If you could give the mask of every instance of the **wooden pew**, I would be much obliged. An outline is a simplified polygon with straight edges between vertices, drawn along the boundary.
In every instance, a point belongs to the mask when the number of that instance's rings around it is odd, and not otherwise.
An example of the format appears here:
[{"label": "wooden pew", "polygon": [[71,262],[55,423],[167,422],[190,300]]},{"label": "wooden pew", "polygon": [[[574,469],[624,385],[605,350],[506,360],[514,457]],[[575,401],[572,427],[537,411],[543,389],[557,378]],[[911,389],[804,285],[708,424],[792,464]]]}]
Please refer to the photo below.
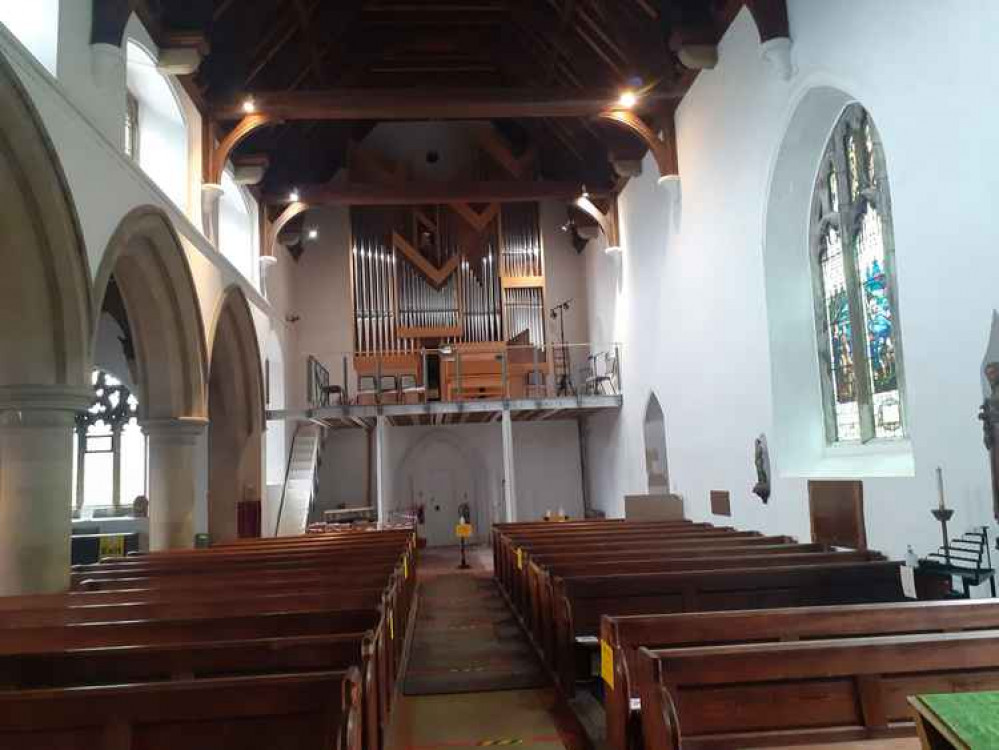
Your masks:
[{"label": "wooden pew", "polygon": [[794,542],[791,538],[784,536],[762,536],[755,532],[737,532],[733,530],[702,529],[634,535],[617,535],[604,540],[569,540],[535,542],[522,546],[518,546],[505,555],[505,567],[500,580],[512,595],[517,593],[520,578],[529,561],[535,557],[556,554],[588,552],[595,555],[608,554],[642,548],[673,548],[684,546],[694,550],[707,541],[713,544],[733,546],[750,546],[754,545],[769,546]]},{"label": "wooden pew", "polygon": [[363,709],[365,748],[379,747],[379,702],[389,699],[378,690],[376,651],[373,631],[352,633],[198,643],[176,643],[61,650],[40,653],[0,655],[0,690],[18,690],[129,683],[341,670],[357,667],[362,678],[361,702]]},{"label": "wooden pew", "polygon": [[637,674],[639,649],[644,646],[656,655],[661,649],[841,638],[875,635],[968,631],[999,628],[999,602],[984,600],[927,602],[919,601],[879,604],[824,606],[657,615],[621,616],[604,616],[601,621],[601,643],[608,749],[619,750],[640,747]]},{"label": "wooden pew", "polygon": [[999,630],[960,633],[888,636],[679,649],[653,652],[643,648],[638,653],[638,682],[641,695],[644,749],[653,750],[706,750],[857,740],[916,734],[906,697],[915,694],[999,689]]},{"label": "wooden pew", "polygon": [[636,561],[601,562],[585,564],[539,566],[532,561],[529,581],[532,633],[546,654],[554,654],[555,593],[552,581],[555,576],[567,577],[642,574],[708,570],[736,570],[773,567],[793,567],[862,562],[885,559],[880,554],[864,551],[845,551],[779,555],[767,554],[757,555],[748,548],[740,554],[726,556],[725,549],[710,557],[681,557],[682,553],[673,552],[670,557]]},{"label": "wooden pew", "polygon": [[366,609],[375,610],[380,606],[384,593],[381,588],[353,590],[329,590],[300,593],[286,591],[281,593],[255,592],[238,597],[219,596],[205,599],[192,600],[182,597],[165,601],[145,601],[141,600],[56,608],[23,609],[5,612],[0,619],[0,630],[30,627],[67,625],[91,622],[104,623],[118,621],[209,618],[245,615],[271,612],[360,610]]},{"label": "wooden pew", "polygon": [[83,679],[93,682],[136,681],[144,683],[165,678],[341,669],[349,666],[362,667],[364,720],[355,720],[366,750],[378,750],[387,719],[415,590],[416,546],[412,530],[405,531],[318,535],[228,548],[176,551],[105,560],[100,565],[75,568],[74,576],[83,590],[62,594],[0,601],[0,684],[24,687],[26,681],[55,687]]},{"label": "wooden pew", "polygon": [[589,531],[598,531],[604,535],[612,535],[628,529],[642,527],[647,529],[658,528],[668,531],[673,528],[708,528],[710,524],[694,524],[688,521],[653,522],[640,524],[619,520],[605,520],[597,521],[579,520],[559,523],[494,524],[491,535],[494,558],[494,571],[501,583],[506,584],[506,574],[512,566],[516,548],[533,538],[554,533],[553,528],[567,540],[570,534],[583,533]]},{"label": "wooden pew", "polygon": [[152,644],[170,644],[345,633],[375,630],[383,614],[374,609],[348,610],[272,612],[224,617],[121,621],[0,629],[0,654],[44,653],[59,650],[120,646],[138,646]]},{"label": "wooden pew", "polygon": [[755,532],[739,532],[728,530],[706,529],[671,533],[656,533],[614,538],[603,541],[589,541],[585,544],[580,541],[532,543],[527,547],[518,547],[514,553],[513,562],[507,574],[508,592],[522,610],[526,606],[525,591],[525,574],[529,561],[535,556],[565,552],[569,550],[578,551],[586,550],[597,554],[628,550],[641,546],[657,546],[663,549],[697,549],[709,545],[769,546],[793,542],[792,538],[781,536],[762,536]]},{"label": "wooden pew", "polygon": [[[693,537],[684,535],[666,536],[654,542],[643,540],[642,545],[656,545],[656,547],[646,547],[647,551],[656,549],[656,554],[665,553],[680,555],[687,552],[705,554],[714,551],[721,551],[723,555],[735,548],[748,551],[755,547],[772,547],[773,543],[785,541],[784,537],[743,536],[706,534]],[[542,568],[531,568],[531,562],[535,559],[546,559],[550,553],[544,549],[530,552],[521,555],[511,581],[510,599],[525,621],[529,622],[532,615],[531,590],[539,588],[534,572]],[[626,555],[635,549],[630,542],[616,543],[603,544],[593,552],[594,559],[603,553],[604,559],[617,560],[619,553]],[[555,554],[564,552],[565,547],[557,547]]]},{"label": "wooden pew", "polygon": [[602,615],[618,615],[726,610],[830,604],[890,602],[903,600],[898,562],[874,561],[855,563],[724,570],[709,570],[627,575],[556,577],[553,582],[556,600],[554,631],[555,664],[560,684],[567,694],[572,694],[577,673],[576,638],[582,636],[597,636]]},{"label": "wooden pew", "polygon": [[25,750],[182,750],[207,750],[211,748],[239,748],[243,750],[359,750],[361,746],[359,691],[359,675],[353,670],[304,674],[39,690],[0,692],[0,746]]}]

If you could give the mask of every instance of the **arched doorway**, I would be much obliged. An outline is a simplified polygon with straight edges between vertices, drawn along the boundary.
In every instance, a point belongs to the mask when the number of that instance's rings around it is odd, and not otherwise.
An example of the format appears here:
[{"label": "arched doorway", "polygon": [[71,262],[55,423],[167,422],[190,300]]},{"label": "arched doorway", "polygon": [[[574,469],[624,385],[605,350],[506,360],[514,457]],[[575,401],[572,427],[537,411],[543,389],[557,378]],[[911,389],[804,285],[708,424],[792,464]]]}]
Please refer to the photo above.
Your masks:
[{"label": "arched doorway", "polygon": [[89,266],[75,210],[62,169],[38,114],[5,58],[0,56],[0,209],[0,347],[0,595],[53,592],[68,588],[70,557],[70,501],[72,491],[72,432],[75,413],[89,406],[91,309]]},{"label": "arched doorway", "polygon": [[665,424],[664,414],[658,399],[653,392],[647,403],[643,425],[644,437],[646,471],[648,483],[648,491],[650,495],[660,495],[669,493],[669,481]]},{"label": "arched doorway", "polygon": [[437,429],[428,432],[409,446],[400,462],[393,486],[397,498],[390,498],[390,502],[423,508],[423,523],[419,528],[419,535],[427,539],[429,546],[455,545],[454,528],[462,505],[467,504],[470,512],[468,520],[472,523],[478,535],[489,519],[481,513],[483,508],[488,508],[489,479],[483,462],[477,452],[449,431]]},{"label": "arched doorway", "polygon": [[[138,419],[148,437],[150,545],[153,550],[194,546],[197,487],[196,455],[206,426],[205,383],[205,342],[198,299],[184,249],[168,217],[159,209],[147,206],[136,208],[123,218],[110,241],[95,282],[95,318],[114,317],[128,338],[122,345],[139,403]],[[98,337],[101,326],[95,326],[94,337]]]},{"label": "arched doorway", "polygon": [[252,317],[246,297],[235,285],[226,292],[216,324],[212,348],[209,382],[209,452],[208,517],[209,534],[213,542],[232,540],[238,536],[237,513],[240,501],[260,501],[263,481],[262,448],[264,425],[264,393],[261,372],[261,359]]}]

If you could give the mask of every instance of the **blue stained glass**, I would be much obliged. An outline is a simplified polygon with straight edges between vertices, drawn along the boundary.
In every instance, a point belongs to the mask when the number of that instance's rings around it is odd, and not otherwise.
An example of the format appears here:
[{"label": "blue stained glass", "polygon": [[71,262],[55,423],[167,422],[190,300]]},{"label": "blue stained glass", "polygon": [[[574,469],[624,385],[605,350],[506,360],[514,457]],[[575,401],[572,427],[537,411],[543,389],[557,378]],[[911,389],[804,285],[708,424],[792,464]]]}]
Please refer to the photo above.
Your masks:
[{"label": "blue stained glass", "polygon": [[897,373],[894,342],[894,325],[888,291],[888,282],[884,265],[884,251],[880,217],[872,206],[868,206],[862,221],[861,230],[857,238],[858,249],[857,258],[863,286],[864,312],[867,331],[868,353],[873,393],[880,393],[897,389]]}]

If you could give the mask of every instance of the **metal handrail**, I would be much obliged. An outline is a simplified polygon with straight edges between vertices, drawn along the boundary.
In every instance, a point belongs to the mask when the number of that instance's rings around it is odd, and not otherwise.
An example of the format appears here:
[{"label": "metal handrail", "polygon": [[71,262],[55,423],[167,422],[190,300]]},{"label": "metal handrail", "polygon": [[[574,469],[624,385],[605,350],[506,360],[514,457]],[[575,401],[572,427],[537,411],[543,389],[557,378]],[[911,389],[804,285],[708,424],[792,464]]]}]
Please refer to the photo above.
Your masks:
[{"label": "metal handrail", "polygon": [[302,425],[298,424],[295,430],[286,465],[286,469],[282,486],[282,492],[279,504],[279,508],[275,524],[274,537],[279,537],[280,523],[283,512],[292,462],[294,454],[294,445]]}]

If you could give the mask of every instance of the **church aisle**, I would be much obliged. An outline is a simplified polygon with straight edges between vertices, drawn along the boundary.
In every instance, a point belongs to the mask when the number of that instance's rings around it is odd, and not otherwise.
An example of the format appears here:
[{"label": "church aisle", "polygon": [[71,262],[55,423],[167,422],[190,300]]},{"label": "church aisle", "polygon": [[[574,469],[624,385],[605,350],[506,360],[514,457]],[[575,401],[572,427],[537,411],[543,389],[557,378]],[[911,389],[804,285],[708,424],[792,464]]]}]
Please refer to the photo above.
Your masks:
[{"label": "church aisle", "polygon": [[469,554],[470,570],[457,571],[458,553],[455,548],[424,551],[421,556],[419,606],[404,682],[387,742],[387,750],[423,750],[514,745],[521,748],[581,750],[584,746],[570,713],[558,704],[556,693],[492,580],[490,550],[476,549]]}]

